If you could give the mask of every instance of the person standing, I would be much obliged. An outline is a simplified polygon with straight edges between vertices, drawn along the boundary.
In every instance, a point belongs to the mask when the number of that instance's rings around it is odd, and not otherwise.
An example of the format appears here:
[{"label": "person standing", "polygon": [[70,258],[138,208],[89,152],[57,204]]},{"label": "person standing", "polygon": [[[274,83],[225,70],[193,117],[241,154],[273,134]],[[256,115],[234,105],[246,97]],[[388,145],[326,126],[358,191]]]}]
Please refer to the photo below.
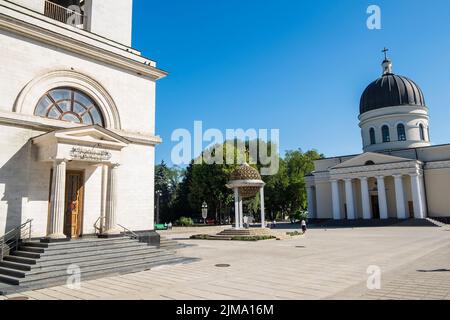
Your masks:
[{"label": "person standing", "polygon": [[302,230],[303,234],[305,234],[307,230],[307,228],[306,221],[304,220],[302,220],[301,225]]}]

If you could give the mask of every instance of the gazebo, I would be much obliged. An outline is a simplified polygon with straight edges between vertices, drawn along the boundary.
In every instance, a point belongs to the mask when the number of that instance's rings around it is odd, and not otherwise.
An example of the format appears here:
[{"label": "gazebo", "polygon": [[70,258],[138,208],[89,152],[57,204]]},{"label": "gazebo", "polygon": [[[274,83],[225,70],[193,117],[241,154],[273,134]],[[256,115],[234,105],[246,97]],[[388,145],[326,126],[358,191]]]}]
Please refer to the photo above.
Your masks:
[{"label": "gazebo", "polygon": [[261,227],[265,229],[265,220],[264,197],[264,189],[265,183],[262,181],[261,176],[257,170],[246,163],[234,170],[231,174],[230,180],[226,186],[234,191],[235,205],[235,229],[243,229],[243,199],[251,198],[255,196],[260,192],[261,216]]}]

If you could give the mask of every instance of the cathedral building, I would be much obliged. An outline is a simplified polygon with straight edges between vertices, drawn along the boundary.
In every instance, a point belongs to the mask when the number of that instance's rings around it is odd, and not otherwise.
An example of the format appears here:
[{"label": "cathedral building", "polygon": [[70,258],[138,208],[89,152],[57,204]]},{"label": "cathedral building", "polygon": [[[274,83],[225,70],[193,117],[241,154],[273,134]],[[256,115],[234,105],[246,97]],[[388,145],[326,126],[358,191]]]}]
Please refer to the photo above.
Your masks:
[{"label": "cathedral building", "polygon": [[394,74],[391,60],[386,55],[382,65],[383,72],[380,78],[371,83],[363,92],[360,103],[359,125],[361,129],[363,153],[358,155],[346,155],[315,161],[315,171],[306,178],[308,201],[308,208],[311,218],[343,220],[370,219],[424,219],[428,217],[443,218],[450,217],[450,197],[446,195],[450,187],[450,145],[432,145],[430,138],[428,107],[422,90],[413,80]]}]

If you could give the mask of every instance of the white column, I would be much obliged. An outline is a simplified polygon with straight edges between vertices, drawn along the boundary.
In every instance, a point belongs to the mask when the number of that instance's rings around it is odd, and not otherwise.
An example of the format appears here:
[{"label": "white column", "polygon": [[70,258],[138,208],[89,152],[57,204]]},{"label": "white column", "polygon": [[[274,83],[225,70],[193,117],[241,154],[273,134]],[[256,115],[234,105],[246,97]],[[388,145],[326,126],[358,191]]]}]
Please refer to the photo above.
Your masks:
[{"label": "white column", "polygon": [[102,176],[101,197],[101,204],[100,221],[99,228],[100,226],[100,231],[101,235],[104,232],[105,228],[106,208],[107,191],[108,185],[108,166],[103,164],[102,167]]},{"label": "white column", "polygon": [[339,190],[338,180],[333,180],[331,181],[332,187],[332,193],[333,213],[333,219],[336,220],[340,220],[341,218],[341,214]]},{"label": "white column", "polygon": [[238,188],[234,188],[234,192],[235,206],[235,229],[239,229],[240,228],[239,219],[239,192]]},{"label": "white column", "polygon": [[412,193],[414,208],[414,217],[417,219],[425,219],[425,215],[423,199],[421,183],[419,174],[416,173],[411,175],[411,181]]},{"label": "white column", "polygon": [[261,228],[265,229],[265,206],[264,191],[264,187],[261,187],[260,192],[260,197],[261,215]]},{"label": "white column", "polygon": [[117,225],[117,177],[118,165],[114,164],[109,167],[108,172],[108,184],[107,191],[106,208],[105,231],[105,235],[115,235],[120,234],[120,230]]},{"label": "white column", "polygon": [[64,233],[65,200],[66,172],[66,160],[55,160],[53,166],[52,185],[50,205],[50,211],[48,235],[47,237],[50,239],[64,239],[68,237]]},{"label": "white column", "polygon": [[315,200],[314,191],[313,187],[309,186],[306,188],[307,194],[307,203],[309,215],[309,218],[316,218],[315,205]]},{"label": "white column", "polygon": [[240,195],[239,198],[239,228],[243,229],[243,200]]},{"label": "white column", "polygon": [[387,199],[386,196],[386,190],[384,178],[383,176],[379,176],[377,177],[378,191],[379,208],[380,212],[380,219],[384,219],[384,220],[388,219]]},{"label": "white column", "polygon": [[397,212],[397,218],[400,219],[407,219],[406,209],[405,204],[402,175],[394,175],[395,187],[396,202]]},{"label": "white column", "polygon": [[421,196],[422,201],[422,205],[424,214],[424,217],[427,217],[428,215],[427,201],[426,197],[425,186],[424,175],[420,175],[419,177],[421,188],[421,192],[422,198]]},{"label": "white column", "polygon": [[355,220],[356,218],[354,204],[354,200],[352,184],[352,179],[345,179],[346,202],[347,204],[347,216],[349,220]]},{"label": "white column", "polygon": [[366,177],[362,177],[360,178],[361,190],[361,194],[363,214],[363,219],[368,220],[372,219],[371,207],[368,182],[368,178]]}]

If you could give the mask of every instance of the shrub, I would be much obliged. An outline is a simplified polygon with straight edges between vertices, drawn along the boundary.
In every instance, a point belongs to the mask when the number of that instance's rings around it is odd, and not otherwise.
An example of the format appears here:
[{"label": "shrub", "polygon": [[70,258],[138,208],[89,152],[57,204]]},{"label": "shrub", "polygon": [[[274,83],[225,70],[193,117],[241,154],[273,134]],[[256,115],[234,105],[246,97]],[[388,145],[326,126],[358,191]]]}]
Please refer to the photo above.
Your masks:
[{"label": "shrub", "polygon": [[178,224],[180,226],[188,227],[189,226],[193,226],[194,224],[193,219],[188,217],[181,217],[178,221],[177,225]]},{"label": "shrub", "polygon": [[304,220],[306,221],[308,218],[308,213],[307,211],[299,210],[295,212],[295,213],[291,215],[291,220],[293,217],[293,219],[301,221]]}]

